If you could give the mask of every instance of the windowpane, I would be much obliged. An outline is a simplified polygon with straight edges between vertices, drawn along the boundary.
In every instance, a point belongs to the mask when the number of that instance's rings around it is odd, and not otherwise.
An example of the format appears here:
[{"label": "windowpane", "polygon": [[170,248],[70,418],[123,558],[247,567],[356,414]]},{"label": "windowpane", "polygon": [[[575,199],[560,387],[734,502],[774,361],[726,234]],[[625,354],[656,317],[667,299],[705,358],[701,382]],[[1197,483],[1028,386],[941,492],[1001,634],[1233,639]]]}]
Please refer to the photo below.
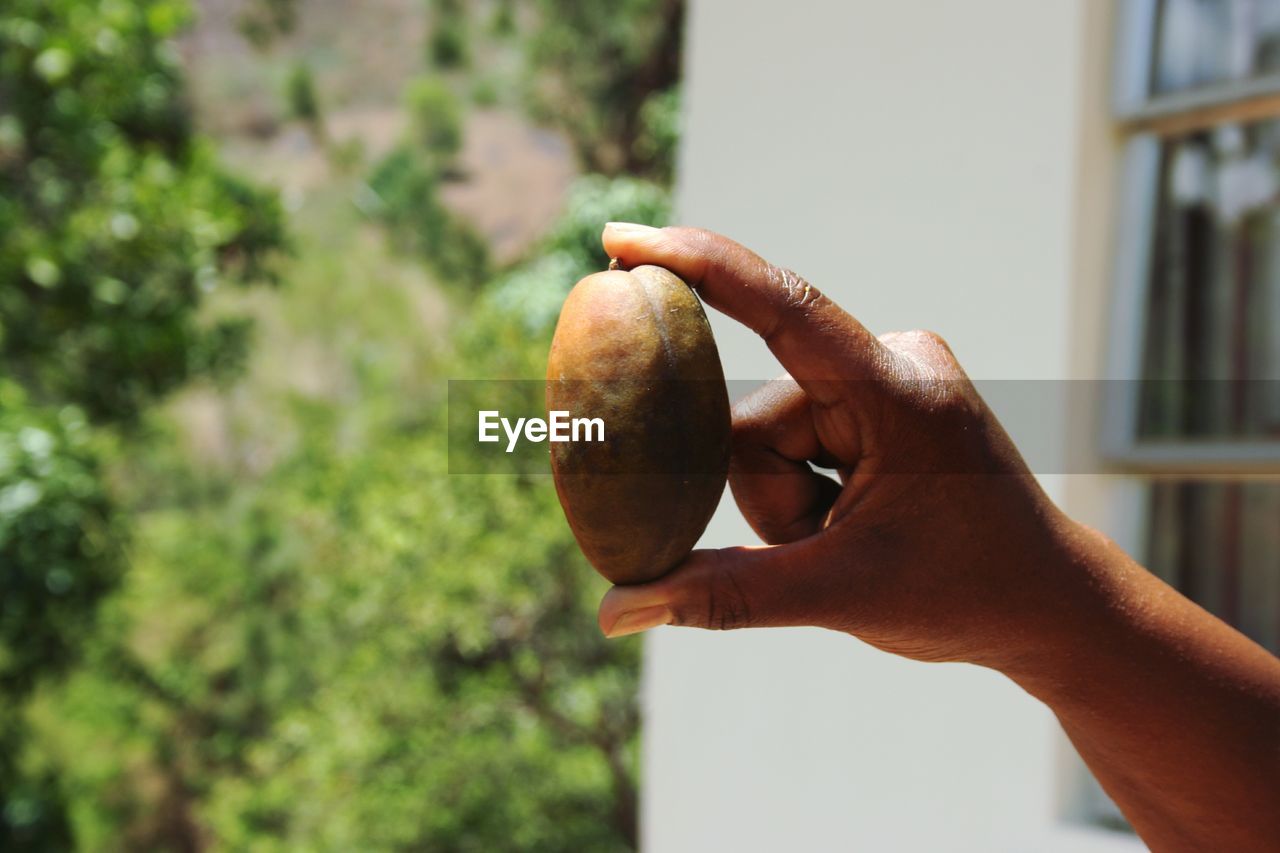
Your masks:
[{"label": "windowpane", "polygon": [[1280,0],[1160,0],[1157,20],[1155,60],[1153,70],[1152,89],[1155,95],[1247,79],[1280,70]]},{"label": "windowpane", "polygon": [[1280,182],[1280,119],[1247,126],[1227,125],[1164,143],[1144,342],[1143,382],[1138,423],[1139,439],[1272,439],[1280,437],[1280,203],[1276,203]]},{"label": "windowpane", "polygon": [[1163,482],[1152,484],[1147,566],[1192,599],[1272,651],[1280,655],[1280,484],[1227,482]]},{"label": "windowpane", "polygon": [[[1151,252],[1140,338],[1141,358],[1136,438],[1150,445],[1165,441],[1194,459],[1196,442],[1280,442],[1280,118],[1248,124],[1229,124],[1161,141],[1153,241],[1141,250]],[[1276,654],[1280,654],[1280,484],[1241,480],[1205,482],[1150,481],[1145,564],[1177,589]],[[1162,134],[1223,120],[1224,112],[1184,110],[1184,106],[1218,107],[1241,92],[1213,88],[1268,77],[1268,82],[1251,93],[1270,92],[1270,78],[1280,74],[1280,0],[1158,0],[1151,44],[1126,43],[1125,50],[1152,57],[1148,94],[1159,95],[1210,89],[1199,99],[1171,99],[1163,103],[1175,120],[1157,128]],[[1085,811],[1095,825],[1125,828],[1120,812],[1090,776]]]}]

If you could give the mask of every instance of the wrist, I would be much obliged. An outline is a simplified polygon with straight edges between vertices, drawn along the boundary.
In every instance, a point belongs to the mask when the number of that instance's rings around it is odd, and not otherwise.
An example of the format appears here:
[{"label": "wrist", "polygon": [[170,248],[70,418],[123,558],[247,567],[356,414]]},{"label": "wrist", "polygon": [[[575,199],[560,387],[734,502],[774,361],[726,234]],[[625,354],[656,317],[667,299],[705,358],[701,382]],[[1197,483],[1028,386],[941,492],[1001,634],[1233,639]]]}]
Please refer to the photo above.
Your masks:
[{"label": "wrist", "polygon": [[1040,583],[1022,619],[1018,645],[993,666],[1033,695],[1054,707],[1082,697],[1103,685],[1136,635],[1140,634],[1148,581],[1171,591],[1133,561],[1105,536],[1057,512],[1050,522],[1045,548],[1025,570],[1034,573]]}]

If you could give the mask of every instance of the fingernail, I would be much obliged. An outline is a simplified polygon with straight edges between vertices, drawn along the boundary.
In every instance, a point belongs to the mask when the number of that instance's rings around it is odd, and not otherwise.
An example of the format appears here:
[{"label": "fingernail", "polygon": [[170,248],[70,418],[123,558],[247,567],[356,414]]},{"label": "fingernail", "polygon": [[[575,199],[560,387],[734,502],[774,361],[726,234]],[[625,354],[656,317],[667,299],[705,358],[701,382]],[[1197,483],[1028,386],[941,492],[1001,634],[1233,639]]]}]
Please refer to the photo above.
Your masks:
[{"label": "fingernail", "polygon": [[659,229],[652,226],[634,223],[620,222],[607,222],[605,228],[609,230],[621,233],[643,234],[657,231]]},{"label": "fingernail", "polygon": [[663,625],[670,624],[673,620],[673,614],[666,605],[656,605],[632,611],[625,612],[616,619],[613,625],[606,633],[607,638],[616,638],[645,631]]}]

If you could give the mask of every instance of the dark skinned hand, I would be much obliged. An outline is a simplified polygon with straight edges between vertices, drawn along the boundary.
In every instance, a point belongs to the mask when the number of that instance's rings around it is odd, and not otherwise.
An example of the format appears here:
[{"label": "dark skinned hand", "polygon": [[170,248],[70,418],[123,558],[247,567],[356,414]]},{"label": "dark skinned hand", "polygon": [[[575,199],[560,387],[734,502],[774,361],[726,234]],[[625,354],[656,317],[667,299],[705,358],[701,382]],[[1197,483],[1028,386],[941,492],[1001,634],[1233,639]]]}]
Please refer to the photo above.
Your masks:
[{"label": "dark skinned hand", "polygon": [[[1280,832],[1280,660],[1173,590],[1100,535],[1066,517],[1047,497],[945,343],[928,331],[874,335],[803,279],[721,236],[697,229],[610,224],[604,232],[604,248],[626,268],[649,263],[669,268],[698,290],[706,303],[757,332],[789,373],[735,406],[730,486],[741,512],[767,545],[695,551],[679,566],[652,583],[610,589],[600,606],[600,628],[613,637],[667,624],[717,629],[808,625],[845,632],[890,652],[926,661],[964,661],[998,669],[1048,705],[1104,787],[1153,850],[1271,851]],[[813,470],[810,463],[839,472],[840,483]]]},{"label": "dark skinned hand", "polygon": [[[888,651],[924,660],[961,660],[997,663],[1024,652],[1025,624],[1050,618],[1059,593],[1057,581],[1029,558],[1053,540],[1048,531],[1065,521],[1049,501],[941,338],[926,331],[875,336],[813,286],[724,237],[696,229],[609,226],[604,248],[625,267],[647,263],[665,266],[692,284],[708,304],[759,333],[789,373],[735,405],[730,487],[741,512],[768,546],[695,551],[679,569],[648,585],[614,588],[603,601],[599,621],[611,636],[665,623],[714,628],[814,625],[847,632]],[[839,472],[841,483],[811,469],[811,461]]]}]

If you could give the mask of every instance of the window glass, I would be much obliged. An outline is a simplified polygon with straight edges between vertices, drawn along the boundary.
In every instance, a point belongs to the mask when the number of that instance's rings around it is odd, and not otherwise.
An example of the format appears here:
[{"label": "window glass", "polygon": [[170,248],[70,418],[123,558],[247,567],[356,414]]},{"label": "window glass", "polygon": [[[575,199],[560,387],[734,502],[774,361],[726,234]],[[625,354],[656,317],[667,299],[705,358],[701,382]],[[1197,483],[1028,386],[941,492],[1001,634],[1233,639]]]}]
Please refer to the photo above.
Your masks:
[{"label": "window glass", "polygon": [[1161,94],[1247,79],[1280,70],[1280,0],[1160,0],[1156,22],[1156,46],[1152,85],[1153,94]]},{"label": "window glass", "polygon": [[1280,439],[1280,172],[1280,119],[1243,127],[1232,124],[1163,143],[1144,347],[1138,429],[1139,439]]},{"label": "window glass", "polygon": [[[1142,326],[1125,331],[1139,337],[1142,381],[1137,387],[1137,440],[1151,445],[1166,442],[1195,459],[1195,442],[1280,442],[1280,118],[1162,137],[1156,184],[1143,183],[1143,196],[1154,200],[1153,233],[1120,248],[1122,252],[1149,253],[1149,280],[1121,284],[1146,286]],[[1188,597],[1280,655],[1280,483],[1249,479],[1195,482],[1176,480],[1167,472],[1148,481],[1144,564]],[[1202,90],[1205,97],[1166,101],[1183,128],[1221,121],[1219,109],[1242,93],[1230,85],[1280,74],[1280,0],[1156,0],[1154,27],[1133,37],[1147,40],[1123,44],[1121,59],[1151,56],[1149,94],[1157,96]],[[1090,776],[1083,809],[1093,825],[1127,829],[1119,811]]]},{"label": "window glass", "polygon": [[1252,482],[1162,482],[1152,485],[1148,554],[1148,567],[1179,590],[1274,653],[1280,654],[1280,484]]}]

